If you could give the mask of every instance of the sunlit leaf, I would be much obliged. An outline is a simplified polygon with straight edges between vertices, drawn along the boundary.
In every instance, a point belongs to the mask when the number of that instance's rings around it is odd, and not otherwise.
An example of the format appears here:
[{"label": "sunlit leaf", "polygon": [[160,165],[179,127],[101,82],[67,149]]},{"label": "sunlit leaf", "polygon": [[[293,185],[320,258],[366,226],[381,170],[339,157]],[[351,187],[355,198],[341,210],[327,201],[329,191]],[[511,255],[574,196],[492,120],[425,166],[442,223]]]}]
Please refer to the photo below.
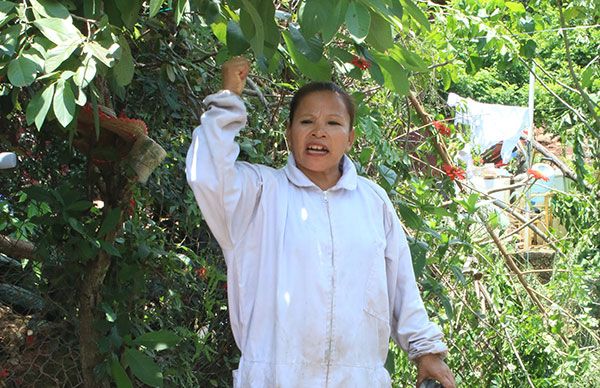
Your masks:
[{"label": "sunlit leaf", "polygon": [[148,332],[143,334],[135,339],[133,343],[137,345],[141,345],[147,348],[159,351],[171,348],[177,345],[181,340],[181,339],[178,335],[171,331],[165,330],[159,330],[161,331]]},{"label": "sunlit leaf", "polygon": [[75,100],[73,92],[69,82],[64,80],[57,81],[53,101],[53,110],[56,117],[60,124],[64,127],[71,123],[74,117],[75,109]]},{"label": "sunlit leaf", "polygon": [[154,17],[159,11],[160,10],[163,3],[163,0],[150,0],[149,11],[149,17]]},{"label": "sunlit leaf", "polygon": [[351,1],[347,10],[345,19],[348,30],[351,36],[359,43],[363,41],[367,35],[369,31],[371,20],[371,15],[367,7],[366,7],[361,3],[357,1]]},{"label": "sunlit leaf", "polygon": [[50,73],[57,69],[61,64],[69,58],[72,54],[80,45],[81,41],[77,40],[73,40],[75,41],[68,42],[64,45],[59,45],[49,50],[46,55],[45,69],[44,69],[46,73]]},{"label": "sunlit leaf", "polygon": [[55,84],[53,83],[44,89],[38,92],[32,99],[27,106],[26,115],[28,125],[35,123],[36,128],[40,130],[52,103],[55,88]]},{"label": "sunlit leaf", "polygon": [[49,40],[58,45],[63,45],[67,42],[75,40],[80,40],[84,37],[79,30],[69,21],[65,19],[53,18],[47,18],[43,19],[40,19],[33,22],[34,25],[39,28],[43,35],[47,37]]}]

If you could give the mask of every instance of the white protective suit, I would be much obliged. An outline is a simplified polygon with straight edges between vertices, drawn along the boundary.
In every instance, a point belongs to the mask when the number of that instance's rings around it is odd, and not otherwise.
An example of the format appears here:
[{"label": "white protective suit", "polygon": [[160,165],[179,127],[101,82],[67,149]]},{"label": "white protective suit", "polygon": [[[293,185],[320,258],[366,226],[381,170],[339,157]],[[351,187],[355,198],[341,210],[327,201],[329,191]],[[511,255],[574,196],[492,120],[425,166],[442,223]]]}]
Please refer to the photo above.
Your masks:
[{"label": "white protective suit", "polygon": [[384,367],[390,335],[413,359],[423,354],[447,352],[440,330],[429,321],[417,288],[406,238],[393,207],[384,190],[374,183],[357,175],[354,164],[344,155],[342,178],[330,190],[323,191],[308,179],[296,166],[291,155],[286,168],[278,169],[236,161],[240,148],[233,140],[246,123],[246,108],[241,98],[229,91],[223,90],[204,99],[208,108],[194,132],[186,163],[187,178],[204,217],[223,250],[227,266],[228,299],[232,330],[242,354],[238,370],[234,371],[234,387],[391,387],[390,376]]}]

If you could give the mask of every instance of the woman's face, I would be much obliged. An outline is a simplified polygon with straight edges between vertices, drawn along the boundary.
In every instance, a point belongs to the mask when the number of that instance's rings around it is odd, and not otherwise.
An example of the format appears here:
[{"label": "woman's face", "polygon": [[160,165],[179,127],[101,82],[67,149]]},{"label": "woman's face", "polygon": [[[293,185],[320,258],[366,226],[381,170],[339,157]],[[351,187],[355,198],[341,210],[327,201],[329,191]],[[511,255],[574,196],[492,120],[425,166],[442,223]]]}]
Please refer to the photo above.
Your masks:
[{"label": "woman's face", "polygon": [[304,96],[298,105],[291,123],[289,123],[286,135],[297,166],[307,177],[321,188],[325,190],[335,185],[340,177],[339,164],[342,157],[352,146],[355,135],[354,130],[350,126],[350,116],[342,98],[334,92],[328,91],[317,91]]}]

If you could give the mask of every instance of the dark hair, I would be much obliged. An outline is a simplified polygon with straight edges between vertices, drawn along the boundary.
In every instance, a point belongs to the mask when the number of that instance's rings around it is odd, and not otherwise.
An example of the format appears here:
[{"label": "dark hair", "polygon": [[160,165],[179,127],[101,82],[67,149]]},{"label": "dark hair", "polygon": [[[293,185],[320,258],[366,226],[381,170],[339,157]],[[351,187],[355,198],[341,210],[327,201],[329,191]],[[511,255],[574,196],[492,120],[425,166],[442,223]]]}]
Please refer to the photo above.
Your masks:
[{"label": "dark hair", "polygon": [[296,110],[302,99],[308,95],[315,92],[328,91],[335,93],[342,98],[342,100],[346,108],[350,118],[350,128],[352,128],[355,114],[355,107],[353,99],[346,91],[336,84],[332,82],[311,82],[298,89],[291,100],[289,110],[289,124],[291,125]]}]

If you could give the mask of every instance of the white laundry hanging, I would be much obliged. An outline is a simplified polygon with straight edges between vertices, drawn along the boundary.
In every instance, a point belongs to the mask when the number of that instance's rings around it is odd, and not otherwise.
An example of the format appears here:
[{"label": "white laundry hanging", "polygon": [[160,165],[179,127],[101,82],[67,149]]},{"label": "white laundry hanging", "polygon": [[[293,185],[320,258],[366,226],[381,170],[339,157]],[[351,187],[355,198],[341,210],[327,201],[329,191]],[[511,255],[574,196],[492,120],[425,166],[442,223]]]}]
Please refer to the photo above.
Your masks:
[{"label": "white laundry hanging", "polygon": [[447,102],[449,106],[456,107],[455,123],[465,124],[470,126],[472,132],[471,137],[471,144],[484,150],[502,141],[501,155],[503,163],[507,163],[511,158],[512,152],[524,130],[530,126],[529,108],[522,107],[483,103],[468,98],[464,98],[454,93],[450,93]]}]

